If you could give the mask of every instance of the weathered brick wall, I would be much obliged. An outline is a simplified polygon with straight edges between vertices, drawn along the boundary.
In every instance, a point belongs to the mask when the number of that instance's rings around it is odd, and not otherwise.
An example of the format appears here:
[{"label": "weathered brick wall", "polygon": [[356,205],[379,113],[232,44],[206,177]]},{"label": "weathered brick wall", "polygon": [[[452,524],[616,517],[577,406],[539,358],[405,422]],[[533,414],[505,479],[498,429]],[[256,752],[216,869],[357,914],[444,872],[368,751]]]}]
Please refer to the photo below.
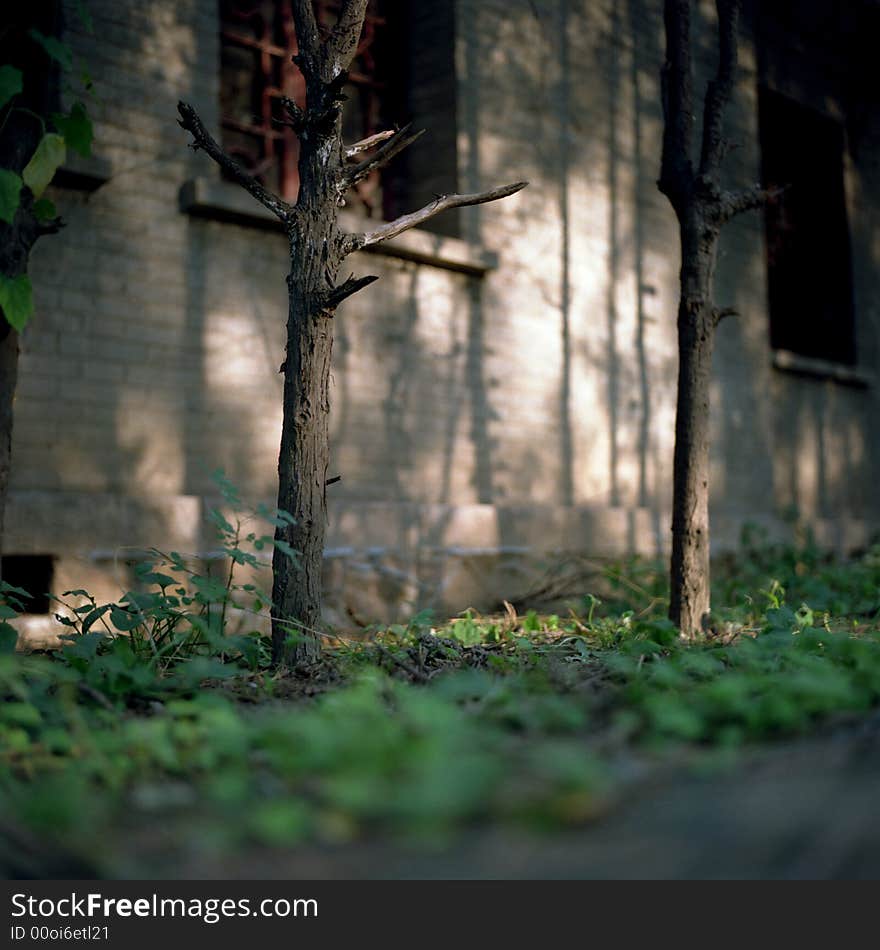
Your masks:
[{"label": "weathered brick wall", "polygon": [[[494,380],[490,400],[502,416],[489,424],[497,460],[493,493],[498,497],[646,508],[655,514],[665,509],[670,488],[676,355],[674,333],[678,260],[674,217],[656,187],[662,121],[658,69],[663,57],[660,5],[623,0],[589,3],[561,0],[516,4],[459,0],[459,21],[470,25],[458,38],[461,176],[464,189],[501,177],[528,177],[533,184],[518,200],[465,214],[469,237],[492,236],[503,265],[485,284],[486,378]],[[720,304],[736,306],[742,316],[725,322],[719,334],[713,414],[713,505],[719,541],[733,542],[743,519],[772,519],[794,504],[805,518],[876,524],[878,502],[870,487],[876,470],[876,388],[860,389],[781,373],[770,366],[762,217],[753,213],[734,222],[722,237],[717,293]],[[870,371],[877,369],[876,252],[864,238],[877,212],[875,140],[864,142],[847,169],[848,187],[859,195],[851,204],[860,363]],[[731,132],[739,147],[731,154],[726,171],[730,184],[748,184],[759,179],[756,48],[746,21]],[[840,114],[846,106],[847,63],[838,56],[786,90],[811,106]],[[703,21],[700,90],[714,56],[710,4],[702,6]],[[793,37],[792,44],[810,64],[810,47]],[[664,540],[667,518],[657,517]]]},{"label": "weathered brick wall", "polygon": [[[467,191],[525,178],[531,186],[513,199],[464,211],[452,225],[472,246],[497,252],[497,267],[481,276],[390,256],[362,255],[351,267],[383,279],[341,307],[336,319],[331,467],[344,478],[330,489],[328,583],[337,619],[347,603],[372,620],[434,599],[449,610],[520,596],[560,551],[662,550],[667,538],[674,414],[677,239],[672,212],[656,188],[661,122],[658,71],[663,33],[656,5],[639,0],[456,0],[452,13],[419,28],[440,42],[454,25],[456,86],[450,109],[430,83],[413,100],[436,119],[441,144],[456,126],[457,168],[441,173]],[[177,98],[187,98],[216,129],[218,92],[217,9],[213,0],[161,0],[148,4],[91,2],[94,38],[71,26],[71,39],[98,84],[95,153],[110,164],[110,179],[93,194],[56,190],[67,230],[40,244],[32,262],[38,312],[24,337],[7,550],[58,556],[57,587],[95,586],[116,594],[113,559],[120,546],[207,550],[203,511],[215,494],[209,472],[222,466],[248,499],[271,501],[275,491],[287,263],[285,241],[278,232],[181,213],[178,191],[189,178],[218,179],[207,158],[190,152],[174,118]],[[744,520],[775,524],[792,504],[843,543],[860,543],[878,521],[877,392],[781,374],[770,365],[761,220],[754,214],[733,224],[722,239],[717,298],[742,312],[720,329],[714,391],[713,509],[718,543],[733,544]],[[877,255],[878,135],[874,125],[849,171],[860,348],[866,367],[877,369]],[[731,182],[751,183],[758,175],[754,47],[747,38],[734,119],[739,147],[728,166]],[[452,248],[439,233],[424,240],[442,254]],[[427,149],[409,167],[426,168]]]}]

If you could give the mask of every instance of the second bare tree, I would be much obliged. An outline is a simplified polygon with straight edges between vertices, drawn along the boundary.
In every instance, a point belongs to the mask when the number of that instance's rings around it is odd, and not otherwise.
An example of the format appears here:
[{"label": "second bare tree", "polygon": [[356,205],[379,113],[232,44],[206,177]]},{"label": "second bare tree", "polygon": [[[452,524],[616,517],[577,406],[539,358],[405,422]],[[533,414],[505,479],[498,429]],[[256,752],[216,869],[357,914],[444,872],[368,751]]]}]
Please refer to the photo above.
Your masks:
[{"label": "second bare tree", "polygon": [[717,73],[709,83],[703,105],[702,137],[698,162],[694,155],[694,102],[691,48],[692,0],[665,0],[666,61],[662,73],[664,128],[661,174],[658,184],[671,203],[678,219],[681,251],[680,296],[678,312],[678,342],[679,364],[674,458],[670,617],[685,638],[696,638],[707,628],[710,608],[709,467],[710,376],[715,332],[721,319],[734,311],[716,307],[713,290],[719,236],[723,225],[740,212],[761,207],[774,195],[758,185],[739,191],[727,191],[721,187],[721,165],[730,145],[724,135],[724,116],[734,88],[738,54],[738,34],[741,0],[717,0],[719,51]]}]

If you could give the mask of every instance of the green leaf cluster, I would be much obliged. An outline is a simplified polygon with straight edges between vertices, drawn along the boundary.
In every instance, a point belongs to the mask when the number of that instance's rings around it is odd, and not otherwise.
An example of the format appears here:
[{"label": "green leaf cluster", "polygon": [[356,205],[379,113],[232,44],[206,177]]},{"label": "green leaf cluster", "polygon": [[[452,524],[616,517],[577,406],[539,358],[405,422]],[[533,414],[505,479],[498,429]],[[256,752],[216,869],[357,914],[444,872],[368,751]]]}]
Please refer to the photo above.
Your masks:
[{"label": "green leaf cluster", "polygon": [[[84,101],[76,100],[67,113],[53,113],[49,117],[33,116],[43,124],[43,133],[34,152],[20,174],[12,169],[0,168],[0,220],[11,225],[21,205],[22,190],[28,187],[34,199],[33,212],[38,221],[49,221],[56,217],[55,204],[41,196],[67,158],[68,147],[84,156],[91,155],[93,128]],[[27,274],[14,276],[0,275],[0,308],[9,324],[20,333],[33,313],[33,298],[31,285]],[[21,70],[4,63],[0,68],[0,114],[16,109],[16,99],[23,90],[23,76]],[[70,46],[53,36],[47,36],[36,30],[31,30],[28,35],[33,42],[40,46],[47,56],[66,71],[73,69],[73,54]],[[55,131],[45,128],[47,119]],[[87,92],[92,83],[86,80]],[[83,16],[89,16],[83,7]]]}]

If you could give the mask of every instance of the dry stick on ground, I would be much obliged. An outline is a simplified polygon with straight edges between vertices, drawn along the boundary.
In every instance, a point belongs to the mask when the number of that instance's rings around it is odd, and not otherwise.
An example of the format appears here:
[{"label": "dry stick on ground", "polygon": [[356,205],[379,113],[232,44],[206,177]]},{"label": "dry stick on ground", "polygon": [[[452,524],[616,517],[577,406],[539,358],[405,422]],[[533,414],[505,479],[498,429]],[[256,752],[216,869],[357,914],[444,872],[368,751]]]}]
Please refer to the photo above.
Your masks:
[{"label": "dry stick on ground", "polygon": [[[312,663],[320,656],[320,641],[313,631],[319,627],[321,616],[321,579],[326,518],[329,388],[334,311],[340,302],[372,282],[373,277],[350,278],[337,284],[340,267],[349,253],[391,238],[449,208],[478,204],[511,195],[524,186],[525,182],[477,194],[442,196],[420,211],[356,236],[340,231],[337,214],[344,190],[366,173],[384,164],[418,137],[407,130],[385,133],[346,149],[341,136],[342,91],[361,31],[367,0],[348,0],[342,5],[337,24],[325,41],[321,39],[310,0],[292,0],[299,51],[293,58],[306,80],[306,107],[287,101],[287,116],[300,138],[299,197],[293,205],[274,195],[220,149],[189,104],[179,103],[180,125],[193,136],[192,148],[204,150],[224,170],[283,222],[290,246],[289,301],[280,458],[278,507],[294,516],[295,522],[277,527],[276,538],[300,553],[295,564],[278,548],[273,554],[273,600],[275,608],[272,633],[274,662],[297,666]],[[360,155],[371,146],[379,150],[356,167],[346,163],[346,157]]]},{"label": "dry stick on ground", "polygon": [[385,658],[391,661],[391,663],[398,666],[407,673],[414,682],[424,683],[428,681],[428,676],[423,672],[419,670],[410,663],[390,650],[386,649],[383,645],[376,643],[376,647],[379,654]]},{"label": "dry stick on ground", "polygon": [[718,69],[705,94],[699,164],[693,164],[694,99],[691,54],[691,0],[665,0],[666,60],[662,74],[664,125],[660,190],[668,197],[678,218],[681,249],[680,296],[678,315],[679,368],[674,463],[670,617],[687,638],[699,636],[707,624],[710,606],[708,497],[709,457],[709,397],[712,351],[717,324],[733,311],[716,307],[712,299],[718,240],[723,225],[736,214],[762,206],[776,195],[756,185],[739,192],[724,191],[720,182],[721,163],[730,146],[723,134],[724,115],[733,91],[737,67],[738,29],[741,0],[716,0],[719,41]]}]

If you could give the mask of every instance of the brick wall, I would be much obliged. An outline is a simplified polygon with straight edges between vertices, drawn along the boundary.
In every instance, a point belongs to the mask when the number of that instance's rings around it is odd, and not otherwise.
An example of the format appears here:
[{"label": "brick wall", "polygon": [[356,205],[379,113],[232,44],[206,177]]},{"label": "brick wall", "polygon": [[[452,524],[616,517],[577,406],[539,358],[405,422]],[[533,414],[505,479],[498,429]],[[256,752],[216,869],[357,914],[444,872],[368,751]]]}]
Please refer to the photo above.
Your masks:
[{"label": "brick wall", "polygon": [[[416,68],[411,108],[437,123],[407,165],[420,178],[411,200],[457,183],[463,191],[526,178],[531,186],[513,199],[469,210],[420,239],[420,263],[393,254],[352,261],[353,270],[383,279],[341,307],[336,319],[331,466],[344,480],[331,488],[328,582],[336,620],[348,605],[376,620],[432,600],[451,611],[522,595],[560,551],[603,554],[630,549],[658,552],[667,542],[674,412],[677,249],[673,214],[656,189],[661,121],[658,83],[662,30],[655,5],[638,0],[458,0],[415,7],[414,32],[428,54]],[[180,212],[180,186],[196,177],[218,183],[208,159],[191,152],[175,121],[177,98],[187,98],[216,129],[218,92],[217,10],[213,0],[160,0],[147,4],[90,2],[97,33],[90,38],[71,19],[70,39],[97,82],[95,153],[110,166],[110,179],[93,193],[57,189],[53,196],[69,225],[61,235],[41,242],[32,261],[38,311],[23,340],[7,550],[57,556],[57,584],[119,593],[112,560],[120,546],[207,549],[203,512],[215,494],[209,473],[222,466],[250,500],[273,500],[278,443],[287,261],[285,240],[273,230]],[[742,312],[720,330],[714,392],[713,510],[718,543],[733,544],[745,519],[776,525],[792,505],[839,543],[863,543],[877,522],[877,388],[860,389],[784,374],[770,366],[761,217],[737,220],[723,236],[717,298]],[[874,121],[849,172],[860,347],[867,369],[877,369],[876,245],[878,128]],[[729,164],[730,181],[751,182],[757,175],[754,48],[746,37],[734,122],[741,145]],[[448,255],[478,255],[482,248],[498,253],[495,268],[449,266]]]}]

